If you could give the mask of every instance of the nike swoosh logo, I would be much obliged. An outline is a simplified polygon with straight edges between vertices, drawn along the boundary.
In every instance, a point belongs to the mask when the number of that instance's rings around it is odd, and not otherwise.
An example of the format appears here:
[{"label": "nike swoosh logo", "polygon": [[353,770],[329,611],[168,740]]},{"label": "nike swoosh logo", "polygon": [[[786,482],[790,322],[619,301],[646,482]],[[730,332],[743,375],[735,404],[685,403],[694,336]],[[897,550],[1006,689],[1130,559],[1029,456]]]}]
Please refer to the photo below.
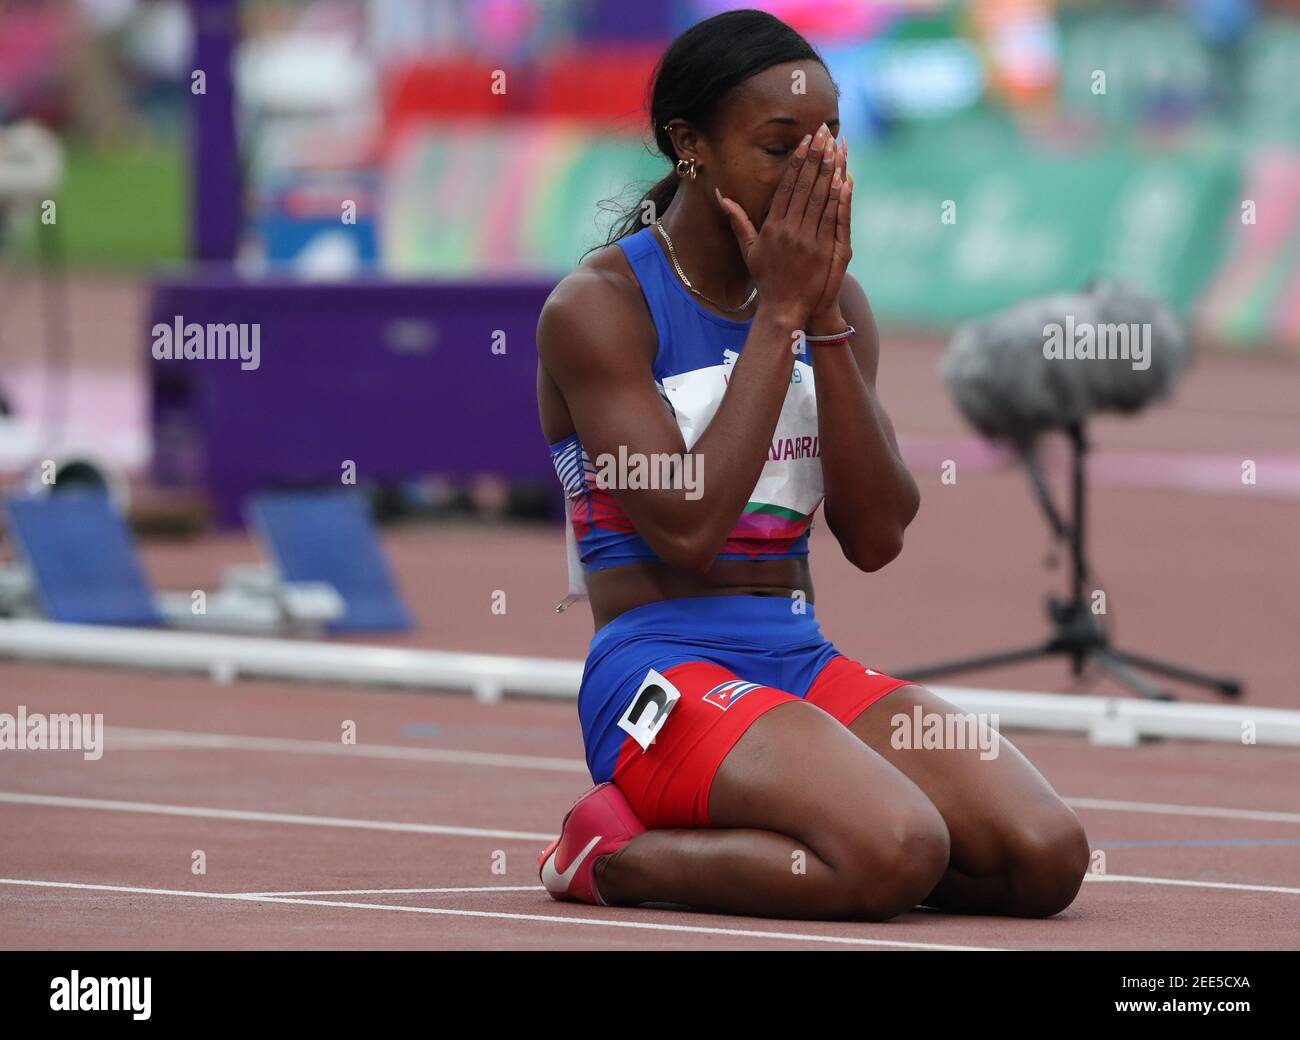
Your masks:
[{"label": "nike swoosh logo", "polygon": [[573,860],[567,870],[561,873],[556,870],[555,861],[558,854],[558,848],[544,863],[541,872],[541,879],[547,890],[553,893],[563,894],[567,891],[577,871],[584,860],[590,854],[604,837],[599,835],[592,839],[582,851]]}]

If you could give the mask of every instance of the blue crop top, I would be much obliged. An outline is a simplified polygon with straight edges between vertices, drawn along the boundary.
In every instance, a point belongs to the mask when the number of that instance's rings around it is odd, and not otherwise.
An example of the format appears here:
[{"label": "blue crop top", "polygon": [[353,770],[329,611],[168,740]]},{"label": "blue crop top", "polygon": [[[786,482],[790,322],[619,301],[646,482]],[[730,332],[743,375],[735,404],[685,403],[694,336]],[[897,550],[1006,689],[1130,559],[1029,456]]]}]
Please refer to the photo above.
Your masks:
[{"label": "blue crop top", "polygon": [[[688,452],[706,429],[725,394],[733,363],[742,351],[751,323],[728,320],[706,311],[681,284],[656,241],[654,227],[648,227],[618,242],[641,287],[657,332],[658,346],[652,369],[657,391],[679,426]],[[744,509],[717,558],[759,560],[807,556],[807,530],[823,495],[815,390],[811,365],[797,357],[784,404],[768,450],[768,459]],[[659,460],[638,458],[622,448],[617,456],[589,457],[576,433],[549,446],[554,465],[565,492],[570,554],[570,594],[584,592],[583,570],[597,570],[658,558],[619,506],[609,488],[660,486],[649,482],[666,473]],[[706,477],[696,456],[687,456],[672,474],[687,494]]]}]

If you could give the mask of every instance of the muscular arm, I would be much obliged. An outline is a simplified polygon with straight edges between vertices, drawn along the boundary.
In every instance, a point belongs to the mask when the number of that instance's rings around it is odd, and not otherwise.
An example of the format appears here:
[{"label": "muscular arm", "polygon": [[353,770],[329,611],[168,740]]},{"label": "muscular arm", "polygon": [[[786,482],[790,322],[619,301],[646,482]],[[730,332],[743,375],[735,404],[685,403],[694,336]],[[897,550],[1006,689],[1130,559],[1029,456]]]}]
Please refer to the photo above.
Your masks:
[{"label": "muscular arm", "polygon": [[[654,385],[651,362],[655,352],[655,331],[634,281],[614,271],[588,267],[568,276],[548,299],[538,324],[539,378],[549,378],[561,394],[573,425],[593,463],[605,453],[616,457],[621,445],[628,453],[685,455],[682,434]],[[691,451],[702,459],[702,495],[693,501],[679,489],[609,489],[636,529],[661,559],[675,567],[704,574],[735,524],[761,474],[793,370],[792,336],[799,319],[765,311],[760,306],[717,412]]]},{"label": "muscular arm", "polygon": [[[897,556],[902,547],[904,530],[916,515],[920,502],[918,488],[900,457],[894,429],[874,390],[880,349],[878,335],[866,295],[853,276],[845,275],[839,303],[845,320],[858,331],[848,347],[810,347],[814,369],[825,494],[823,515],[849,561],[864,571],[878,570]],[[829,334],[845,327],[842,322],[838,328],[810,328],[811,334]]]}]

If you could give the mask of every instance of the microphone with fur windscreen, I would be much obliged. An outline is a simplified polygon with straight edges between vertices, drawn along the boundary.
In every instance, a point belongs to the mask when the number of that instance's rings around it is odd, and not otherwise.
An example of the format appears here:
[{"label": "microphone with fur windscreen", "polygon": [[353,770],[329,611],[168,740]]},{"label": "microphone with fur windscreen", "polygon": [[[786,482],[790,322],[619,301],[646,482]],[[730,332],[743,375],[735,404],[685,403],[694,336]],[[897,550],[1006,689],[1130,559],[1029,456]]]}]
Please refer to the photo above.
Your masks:
[{"label": "microphone with fur windscreen", "polygon": [[1153,401],[1167,397],[1188,362],[1187,333],[1181,322],[1160,302],[1116,282],[1098,282],[1085,293],[1057,294],[1026,301],[990,318],[961,326],[953,337],[943,363],[942,372],[962,415],[985,437],[1026,446],[1042,433],[1066,430],[1095,414],[1106,412],[1134,413]]},{"label": "microphone with fur windscreen", "polygon": [[[942,365],[943,376],[961,413],[983,437],[1011,445],[1026,468],[1036,496],[1057,538],[1068,545],[1072,566],[1072,591],[1069,599],[1051,598],[1047,605],[1053,632],[1045,642],[1017,650],[895,671],[917,680],[1062,654],[1068,656],[1076,678],[1090,660],[1145,698],[1171,699],[1134,669],[1141,669],[1214,689],[1225,696],[1238,696],[1241,686],[1235,679],[1210,677],[1179,665],[1116,649],[1089,604],[1090,573],[1084,539],[1087,440],[1084,427],[1091,416],[1106,413],[1134,414],[1155,401],[1167,398],[1189,362],[1188,334],[1182,322],[1160,301],[1118,281],[1099,281],[1082,293],[1060,293],[1025,301],[987,319],[966,323],[954,333]],[[1067,518],[1056,506],[1036,449],[1040,437],[1064,432],[1073,447],[1070,513]]]}]

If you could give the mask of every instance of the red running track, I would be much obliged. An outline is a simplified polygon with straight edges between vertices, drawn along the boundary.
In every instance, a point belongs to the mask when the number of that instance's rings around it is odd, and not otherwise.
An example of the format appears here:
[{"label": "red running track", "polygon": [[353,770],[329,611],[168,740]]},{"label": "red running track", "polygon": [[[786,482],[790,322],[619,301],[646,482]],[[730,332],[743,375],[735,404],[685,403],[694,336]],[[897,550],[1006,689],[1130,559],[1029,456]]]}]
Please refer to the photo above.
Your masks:
[{"label": "red running track", "polygon": [[[1294,948],[1300,931],[1300,756],[1292,750],[1184,743],[1101,750],[1075,738],[1010,734],[1081,815],[1104,864],[1066,913],[1045,922],[914,913],[884,925],[768,921],[659,910],[597,909],[554,903],[537,886],[534,856],[586,785],[573,703],[511,702],[485,707],[463,697],[260,683],[220,687],[201,680],[0,663],[0,711],[103,711],[111,736],[103,759],[88,763],[77,753],[0,753],[0,948],[908,948]],[[1244,678],[1249,703],[1297,709],[1295,630],[1300,611],[1300,367],[1287,359],[1202,357],[1169,406],[1095,425],[1093,553],[1121,645]],[[1060,582],[1041,568],[1049,547],[1023,479],[967,434],[938,383],[936,345],[887,337],[879,384],[924,497],[903,556],[877,575],[854,572],[819,524],[812,547],[819,620],[841,650],[890,672],[918,662],[1034,641],[1043,636],[1042,595]],[[583,606],[556,616],[550,605],[564,593],[563,537],[558,529],[445,526],[393,530],[384,540],[419,630],[402,644],[580,659],[592,630]],[[214,588],[224,564],[259,558],[243,535],[146,544],[144,559],[157,588]],[[1074,689],[1059,662],[959,677],[967,684],[1044,691]],[[1243,459],[1258,463],[1258,483],[1235,480]],[[355,721],[359,743],[342,745],[341,727]],[[957,462],[956,484],[939,480],[946,459]],[[196,849],[206,856],[206,874],[190,869]],[[492,612],[499,592],[507,594],[506,614]]]},{"label": "red running track", "polygon": [[[885,924],[824,923],[728,917],[661,909],[607,909],[554,903],[537,884],[535,858],[569,804],[587,785],[571,704],[520,700],[482,706],[465,697],[259,683],[218,686],[197,679],[6,665],[6,685],[30,710],[104,712],[109,741],[101,760],[88,762],[79,752],[22,751],[0,754],[0,948],[718,949],[773,948],[1293,948],[1300,929],[1300,756],[1278,749],[1158,743],[1135,749],[1100,749],[1066,736],[1011,735],[1080,813],[1104,864],[1068,911],[1048,921],[962,917],[921,910]],[[343,726],[355,723],[356,744],[343,744]],[[192,872],[196,850],[205,856],[206,873]]]}]

